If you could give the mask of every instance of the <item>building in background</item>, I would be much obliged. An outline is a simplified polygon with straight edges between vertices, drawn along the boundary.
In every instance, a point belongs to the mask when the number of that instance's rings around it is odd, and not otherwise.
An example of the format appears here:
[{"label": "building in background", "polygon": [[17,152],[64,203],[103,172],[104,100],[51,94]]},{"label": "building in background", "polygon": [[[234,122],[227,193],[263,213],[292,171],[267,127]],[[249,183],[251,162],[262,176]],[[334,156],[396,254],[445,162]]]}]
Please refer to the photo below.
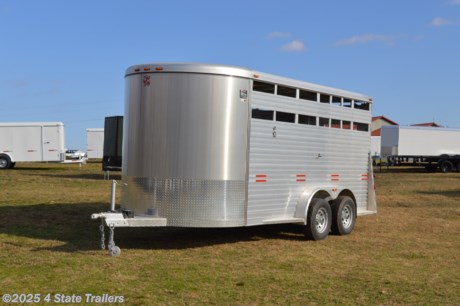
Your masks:
[{"label": "building in background", "polygon": [[434,122],[430,122],[426,123],[413,124],[410,126],[416,126],[431,127],[443,127],[443,126]]}]

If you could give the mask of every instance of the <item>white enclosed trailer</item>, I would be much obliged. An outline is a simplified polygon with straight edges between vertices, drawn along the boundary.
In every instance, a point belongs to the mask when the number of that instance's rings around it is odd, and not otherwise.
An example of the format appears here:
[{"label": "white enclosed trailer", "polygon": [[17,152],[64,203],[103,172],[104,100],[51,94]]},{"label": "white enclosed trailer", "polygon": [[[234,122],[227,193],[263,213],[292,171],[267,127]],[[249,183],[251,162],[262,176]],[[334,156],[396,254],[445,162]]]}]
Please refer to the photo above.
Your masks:
[{"label": "white enclosed trailer", "polygon": [[391,162],[403,164],[409,162],[413,164],[425,165],[428,171],[434,171],[439,167],[444,172],[449,172],[456,169],[460,172],[460,129],[445,128],[437,127],[403,126],[383,126],[381,130],[381,151],[383,156],[388,158]]},{"label": "white enclosed trailer", "polygon": [[381,156],[381,136],[371,136],[371,155],[375,157]]},{"label": "white enclosed trailer", "polygon": [[0,123],[0,169],[6,169],[14,167],[16,162],[58,161],[65,161],[64,134],[64,124],[61,122],[14,122],[12,123]]},{"label": "white enclosed trailer", "polygon": [[104,139],[104,129],[102,128],[88,128],[86,129],[87,135],[87,149],[86,147],[87,154],[87,158],[100,159],[102,159],[103,155]]},{"label": "white enclosed trailer", "polygon": [[[338,234],[348,234],[353,230],[356,216],[376,213],[376,207],[370,151],[371,98],[365,95],[235,67],[203,64],[179,64],[152,64],[129,67],[126,72],[126,94],[124,124],[121,210],[116,212],[113,200],[110,212],[93,214],[92,219],[100,218],[110,227],[166,226],[189,227],[230,227],[285,223],[304,224],[307,238],[316,240],[326,238],[330,230]],[[109,244],[109,251],[116,255],[120,250],[114,244],[112,235]]]}]

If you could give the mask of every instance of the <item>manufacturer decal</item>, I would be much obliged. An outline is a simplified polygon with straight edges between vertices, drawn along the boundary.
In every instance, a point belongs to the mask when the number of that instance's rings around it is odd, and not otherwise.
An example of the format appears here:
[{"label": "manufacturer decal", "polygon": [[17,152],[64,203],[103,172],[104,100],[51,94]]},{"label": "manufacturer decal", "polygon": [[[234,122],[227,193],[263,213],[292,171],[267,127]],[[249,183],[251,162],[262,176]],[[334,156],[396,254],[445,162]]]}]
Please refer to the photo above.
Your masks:
[{"label": "manufacturer decal", "polygon": [[144,87],[150,86],[150,76],[144,76],[143,81]]}]

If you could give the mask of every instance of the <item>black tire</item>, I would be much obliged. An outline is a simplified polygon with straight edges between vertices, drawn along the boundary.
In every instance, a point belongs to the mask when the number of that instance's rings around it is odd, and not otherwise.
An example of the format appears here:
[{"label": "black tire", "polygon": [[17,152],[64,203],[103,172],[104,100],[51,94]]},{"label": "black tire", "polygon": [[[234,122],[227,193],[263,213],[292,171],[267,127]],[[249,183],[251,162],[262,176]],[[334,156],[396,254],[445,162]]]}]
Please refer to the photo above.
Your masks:
[{"label": "black tire", "polygon": [[11,160],[9,156],[4,154],[0,154],[0,170],[7,169],[9,169],[11,165]]},{"label": "black tire", "polygon": [[11,162],[10,165],[10,167],[8,168],[13,169],[15,167],[16,163],[17,162]]},{"label": "black tire", "polygon": [[353,230],[355,226],[356,218],[357,214],[356,205],[352,198],[345,196],[340,196],[331,204],[332,214],[332,222],[331,229],[333,234],[338,235],[345,235],[350,234]]},{"label": "black tire", "polygon": [[452,172],[452,171],[454,168],[452,162],[449,161],[449,160],[445,160],[441,162],[440,167],[440,168],[443,173],[447,173]]},{"label": "black tire", "polygon": [[331,208],[329,204],[326,200],[319,198],[313,198],[310,205],[307,215],[305,233],[305,237],[309,240],[322,240],[326,238],[330,232],[332,220],[332,213]]},{"label": "black tire", "polygon": [[457,171],[460,172],[460,161],[458,161],[457,166]]}]

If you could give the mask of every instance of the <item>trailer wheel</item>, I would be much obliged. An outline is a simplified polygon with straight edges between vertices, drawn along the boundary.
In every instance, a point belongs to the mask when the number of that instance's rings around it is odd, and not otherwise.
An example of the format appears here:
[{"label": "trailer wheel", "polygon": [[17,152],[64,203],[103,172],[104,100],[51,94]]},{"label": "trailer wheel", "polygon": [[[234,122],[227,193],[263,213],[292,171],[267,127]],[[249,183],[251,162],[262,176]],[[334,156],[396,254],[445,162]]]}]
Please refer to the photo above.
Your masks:
[{"label": "trailer wheel", "polygon": [[444,160],[443,162],[442,160],[440,167],[442,172],[444,173],[448,173],[452,171],[453,170],[453,166],[452,162],[451,162],[448,160]]},{"label": "trailer wheel", "polygon": [[11,160],[9,156],[4,154],[0,154],[0,169],[9,169],[11,165]]},{"label": "trailer wheel", "polygon": [[329,204],[326,200],[319,198],[313,198],[310,205],[307,216],[307,222],[305,231],[305,235],[307,239],[312,240],[322,240],[326,238],[330,231],[332,220],[332,213],[331,208]]},{"label": "trailer wheel", "polygon": [[457,164],[457,171],[460,172],[460,160]]},{"label": "trailer wheel", "polygon": [[355,225],[356,217],[356,206],[352,198],[345,196],[340,196],[334,201],[331,206],[333,219],[331,227],[333,233],[337,235],[345,235],[350,234],[353,230]]},{"label": "trailer wheel", "polygon": [[116,257],[120,256],[121,252],[121,249],[117,246],[113,246],[109,251],[109,255],[115,257]]}]

